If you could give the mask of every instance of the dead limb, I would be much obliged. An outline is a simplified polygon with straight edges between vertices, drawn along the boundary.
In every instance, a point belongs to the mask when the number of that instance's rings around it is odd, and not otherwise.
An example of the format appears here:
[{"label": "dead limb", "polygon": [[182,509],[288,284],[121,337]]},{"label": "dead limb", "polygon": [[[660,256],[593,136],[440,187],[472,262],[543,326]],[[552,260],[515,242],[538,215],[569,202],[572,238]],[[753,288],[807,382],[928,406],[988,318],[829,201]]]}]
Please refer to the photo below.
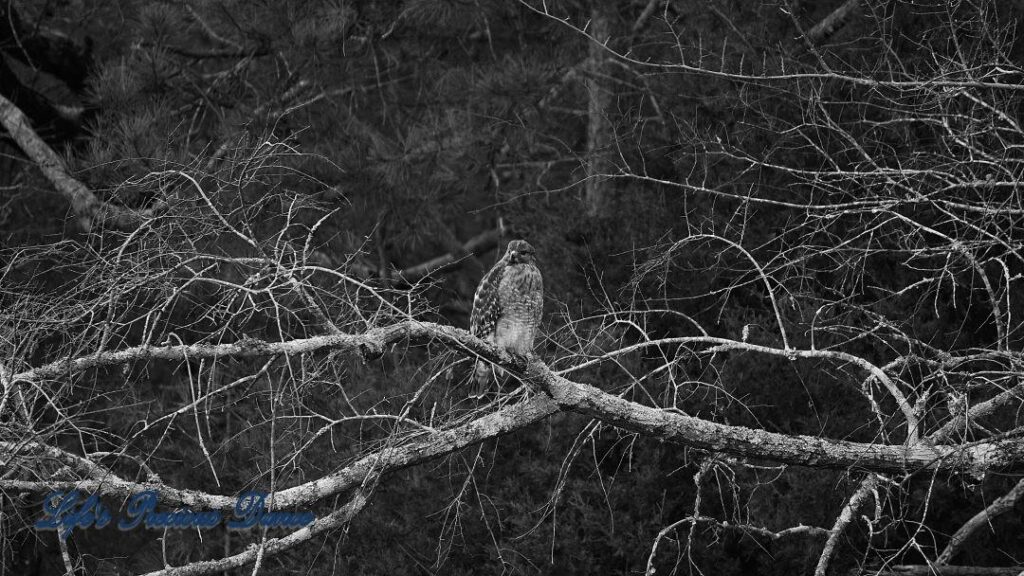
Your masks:
[{"label": "dead limb", "polygon": [[1021,479],[1009,492],[998,498],[983,510],[978,513],[965,523],[954,533],[946,547],[936,560],[936,564],[944,567],[948,566],[950,561],[955,557],[971,535],[983,527],[988,526],[993,519],[1013,509],[1015,504],[1024,494],[1024,479]]},{"label": "dead limb", "polygon": [[965,446],[921,443],[910,445],[853,442],[806,435],[782,434],[759,429],[723,424],[627,400],[588,384],[570,381],[552,372],[544,363],[511,357],[460,328],[410,320],[356,334],[336,334],[279,342],[245,339],[234,343],[215,345],[198,344],[190,345],[143,346],[56,361],[41,367],[9,376],[12,384],[69,376],[93,368],[154,359],[173,361],[235,357],[289,356],[337,350],[372,358],[379,357],[389,344],[405,340],[437,342],[458,351],[490,360],[550,397],[560,409],[586,415],[615,426],[669,442],[712,452],[789,464],[832,469],[858,469],[874,472],[889,472],[925,469],[940,469],[980,475],[990,470],[1014,470],[1024,467],[1024,446],[1016,437],[980,441]]},{"label": "dead limb", "polygon": [[137,212],[103,202],[81,182],[70,175],[64,161],[38,135],[30,125],[29,120],[22,111],[9,100],[0,95],[0,122],[18,146],[39,168],[47,179],[61,195],[67,198],[81,230],[90,231],[97,222],[119,229],[132,229],[152,215],[152,210]]}]

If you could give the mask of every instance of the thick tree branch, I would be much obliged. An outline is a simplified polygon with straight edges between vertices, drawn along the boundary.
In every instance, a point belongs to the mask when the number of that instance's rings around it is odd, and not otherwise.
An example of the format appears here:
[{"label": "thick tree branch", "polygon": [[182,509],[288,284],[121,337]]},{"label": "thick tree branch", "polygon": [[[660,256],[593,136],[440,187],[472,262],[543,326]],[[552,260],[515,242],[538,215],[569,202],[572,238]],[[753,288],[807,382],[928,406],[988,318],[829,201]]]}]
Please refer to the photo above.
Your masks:
[{"label": "thick tree branch", "polygon": [[[455,428],[419,434],[385,447],[328,476],[272,494],[275,510],[302,507],[376,481],[382,476],[531,425],[561,410],[581,413],[612,425],[683,446],[741,457],[822,468],[896,471],[935,468],[981,474],[991,469],[1020,468],[1024,462],[1024,449],[1019,441],[987,441],[965,446],[948,446],[868,444],[800,435],[789,435],[707,421],[678,412],[638,404],[583,383],[572,382],[554,373],[543,362],[511,357],[465,331],[452,327],[412,320],[358,334],[338,334],[281,342],[249,340],[220,345],[146,346],[68,359],[8,377],[9,383],[30,382],[76,374],[89,369],[148,359],[177,360],[206,358],[292,355],[340,349],[374,358],[390,344],[403,340],[428,340],[493,361],[543,393]],[[85,480],[51,482],[0,480],[0,488],[41,493],[53,489],[78,489],[121,498],[145,490],[156,490],[163,504],[201,509],[232,510],[236,500],[232,497],[172,488],[158,482],[139,483],[127,481],[79,456],[53,453],[57,449],[33,443],[0,444],[0,460],[9,461],[32,454],[46,454],[64,461],[71,461]],[[366,504],[356,499],[310,527],[265,544],[264,552],[275,553],[308,540],[321,532],[346,524]],[[228,558],[157,572],[162,575],[209,574],[255,561],[252,549]],[[851,515],[865,494],[863,486],[840,515],[840,520]]]},{"label": "thick tree branch", "polygon": [[812,467],[840,469],[855,468],[879,472],[930,468],[949,469],[978,473],[997,467],[1019,468],[1024,466],[1024,447],[1019,440],[978,443],[968,447],[915,445],[909,447],[884,444],[872,444],[825,439],[813,436],[779,434],[757,429],[721,424],[662,409],[649,407],[605,393],[589,385],[571,382],[554,375],[540,363],[531,365],[527,380],[540,385],[564,409],[594,417],[606,423],[670,442],[719,453]]},{"label": "thick tree branch", "polygon": [[79,224],[83,230],[91,230],[97,219],[116,228],[127,229],[138,225],[150,213],[146,212],[138,213],[102,202],[82,183],[70,175],[63,161],[38,135],[30,126],[28,119],[22,111],[10,101],[0,95],[0,122],[20,148],[39,168],[54,188],[68,199]]},{"label": "thick tree branch", "polygon": [[946,441],[950,435],[957,431],[964,430],[968,423],[991,414],[997,409],[1009,403],[1015,399],[1024,401],[1024,382],[1000,393],[986,401],[971,406],[964,417],[952,419],[935,432],[928,436],[933,443],[940,443]]},{"label": "thick tree branch", "polygon": [[150,359],[173,360],[231,357],[290,356],[318,351],[343,350],[374,358],[380,356],[387,345],[404,339],[437,341],[453,349],[471,353],[492,361],[548,394],[562,409],[590,416],[612,425],[681,445],[738,456],[813,467],[839,469],[855,468],[878,472],[933,468],[981,474],[992,469],[1016,469],[1024,467],[1024,442],[1014,438],[978,442],[964,446],[915,444],[910,446],[853,442],[802,435],[789,435],[707,421],[678,412],[647,406],[606,393],[591,385],[570,381],[555,374],[541,362],[527,363],[525,359],[511,357],[461,329],[426,322],[406,321],[391,326],[373,329],[361,334],[338,334],[280,342],[245,340],[230,344],[214,345],[145,346],[57,361],[48,365],[14,375],[9,379],[14,383],[66,376],[92,368]]}]

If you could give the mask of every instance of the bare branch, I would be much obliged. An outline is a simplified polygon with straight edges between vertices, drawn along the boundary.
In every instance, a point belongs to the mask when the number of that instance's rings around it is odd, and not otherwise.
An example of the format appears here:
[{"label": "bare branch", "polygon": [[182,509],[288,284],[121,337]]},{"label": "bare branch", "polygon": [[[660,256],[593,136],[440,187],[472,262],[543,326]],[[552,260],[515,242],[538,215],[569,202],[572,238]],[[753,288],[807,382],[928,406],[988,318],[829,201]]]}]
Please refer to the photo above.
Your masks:
[{"label": "bare branch", "polygon": [[[381,449],[368,455],[329,475],[297,486],[272,493],[267,499],[276,508],[294,508],[310,505],[361,485],[371,473],[385,475],[530,426],[556,413],[558,407],[545,396],[537,396],[522,403],[509,406],[460,426],[413,437],[400,445]],[[0,461],[6,461],[15,456],[37,453],[60,455],[63,461],[71,458],[86,470],[89,481],[42,481],[0,480],[1,489],[43,493],[53,490],[84,490],[112,497],[125,498],[142,491],[155,490],[163,503],[200,509],[232,510],[236,503],[235,497],[174,488],[160,483],[141,483],[126,481],[99,467],[82,457],[74,456],[44,445],[0,443]]]},{"label": "bare branch", "polygon": [[660,0],[648,0],[648,2],[637,19],[632,26],[631,29],[632,34],[635,35],[643,29],[651,15],[653,14]]},{"label": "bare branch", "polygon": [[1024,494],[1024,480],[1021,480],[1008,492],[997,499],[962,525],[953,535],[945,548],[935,561],[937,565],[948,565],[960,550],[972,534],[985,526],[990,526],[991,521],[997,517],[1012,510],[1015,504]]},{"label": "bare branch", "polygon": [[871,444],[827,439],[814,436],[780,434],[757,429],[721,424],[629,401],[589,385],[570,381],[557,375],[541,362],[512,357],[461,329],[425,322],[407,321],[359,334],[338,334],[274,343],[252,339],[223,345],[142,346],[115,352],[103,352],[80,358],[64,360],[12,376],[12,382],[27,381],[76,373],[93,367],[115,365],[146,359],[177,360],[200,358],[286,356],[331,349],[357,352],[365,357],[378,357],[388,344],[404,339],[437,341],[457,351],[468,352],[492,361],[548,394],[561,408],[596,418],[603,422],[646,435],[699,449],[810,467],[844,469],[852,467],[872,471],[902,471],[926,468],[950,469],[980,473],[993,469],[1017,469],[1024,466],[1024,446],[1012,438],[978,442],[968,446]]},{"label": "bare branch", "polygon": [[202,49],[190,48],[179,46],[164,46],[170,52],[186,58],[199,59],[238,58],[246,58],[261,57],[270,54],[269,47],[263,46],[251,48],[216,48]]},{"label": "bare branch", "polygon": [[[971,88],[1001,90],[1012,92],[1024,92],[1024,85],[998,81],[970,80],[925,79],[919,80],[882,80],[859,75],[855,75],[832,72],[805,72],[770,74],[756,74],[736,73],[697,65],[682,63],[667,63],[638,59],[616,51],[607,45],[603,45],[611,56],[636,67],[657,70],[691,73],[709,77],[742,82],[789,82],[807,80],[837,81],[859,86],[876,88],[913,89],[925,87],[940,88]],[[524,0],[519,0],[520,4],[535,13],[546,17],[588,38],[592,41],[596,41],[595,36],[573,23],[570,19],[557,16],[548,11],[547,6],[537,7]]]},{"label": "bare branch", "polygon": [[459,250],[444,254],[422,263],[398,271],[394,276],[405,282],[411,284],[425,277],[445,269],[456,264],[471,255],[479,255],[497,246],[502,233],[499,227],[478,234],[463,244]]},{"label": "bare branch", "polygon": [[860,5],[860,0],[847,0],[805,33],[807,38],[814,46],[828,40],[834,34],[849,22],[850,18]]},{"label": "bare branch", "polygon": [[117,228],[128,229],[133,228],[142,222],[153,210],[138,213],[102,202],[82,183],[70,175],[63,161],[36,133],[31,127],[27,118],[22,111],[10,101],[0,95],[0,122],[22,150],[40,169],[53,186],[70,201],[71,207],[82,229],[86,231],[91,230],[96,219]]},{"label": "bare branch", "polygon": [[955,566],[944,565],[901,565],[893,566],[890,570],[879,572],[879,576],[1019,576],[1024,573],[1024,566],[1010,567]]},{"label": "bare branch", "polygon": [[945,442],[953,432],[964,429],[968,421],[972,421],[992,413],[997,409],[1009,403],[1015,399],[1024,401],[1024,382],[1000,393],[988,400],[972,406],[968,411],[965,418],[959,418],[951,420],[945,424],[938,430],[929,436],[930,440],[937,443]]},{"label": "bare branch", "polygon": [[846,503],[831,529],[815,569],[815,576],[824,576],[826,572],[839,539],[849,524],[853,519],[854,515],[867,498],[875,489],[878,479],[876,475],[870,473],[861,483],[858,488]]},{"label": "bare branch", "polygon": [[584,198],[587,214],[591,216],[607,216],[610,209],[611,182],[604,176],[609,173],[611,166],[610,158],[612,138],[612,127],[608,116],[611,112],[612,88],[608,78],[609,70],[607,63],[606,46],[611,37],[611,17],[604,2],[596,2],[592,6],[590,28],[592,36],[589,45],[588,69],[585,82],[588,100],[587,116],[588,120],[586,157],[587,161],[587,176],[584,186]]},{"label": "bare branch", "polygon": [[219,573],[255,562],[260,555],[265,556],[277,554],[309,541],[315,537],[326,532],[338,529],[348,524],[365,506],[370,500],[366,490],[357,490],[347,504],[313,523],[284,537],[268,539],[257,546],[251,546],[241,553],[216,560],[206,561],[197,561],[178,567],[169,567],[162,570],[147,573],[143,576],[196,576]]}]

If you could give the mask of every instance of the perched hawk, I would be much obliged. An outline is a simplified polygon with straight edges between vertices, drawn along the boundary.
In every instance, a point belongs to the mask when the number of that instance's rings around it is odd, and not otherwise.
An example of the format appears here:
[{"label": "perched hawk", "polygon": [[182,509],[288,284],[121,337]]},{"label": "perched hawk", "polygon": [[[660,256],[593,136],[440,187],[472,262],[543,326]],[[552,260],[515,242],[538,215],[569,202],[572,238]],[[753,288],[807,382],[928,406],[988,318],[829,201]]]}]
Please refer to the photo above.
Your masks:
[{"label": "perched hawk", "polygon": [[[541,274],[535,263],[535,250],[528,242],[515,240],[508,244],[505,254],[482,279],[475,293],[470,322],[470,331],[474,335],[488,341],[513,354],[532,356],[535,339],[539,329],[543,304],[543,283]],[[477,361],[474,376],[478,386],[486,385],[491,378],[492,366],[484,361]]]}]

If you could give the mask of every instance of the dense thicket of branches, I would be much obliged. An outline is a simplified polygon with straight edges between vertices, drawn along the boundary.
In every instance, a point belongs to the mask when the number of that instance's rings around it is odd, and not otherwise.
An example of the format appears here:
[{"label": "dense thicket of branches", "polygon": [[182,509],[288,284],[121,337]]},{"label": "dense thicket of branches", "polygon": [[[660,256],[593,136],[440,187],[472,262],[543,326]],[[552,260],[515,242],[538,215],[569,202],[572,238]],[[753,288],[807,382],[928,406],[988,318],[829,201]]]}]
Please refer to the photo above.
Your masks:
[{"label": "dense thicket of branches", "polygon": [[[1024,571],[1024,368],[1021,287],[1024,269],[1024,50],[1016,28],[1024,10],[1008,2],[747,1],[533,2],[422,0],[14,2],[0,12],[0,574],[384,573],[388,574],[811,573],[1015,574]],[[154,530],[76,529],[66,541],[34,528],[48,492],[73,489],[96,495],[116,514],[132,494],[155,489],[163,510],[231,511],[240,492],[267,491],[272,510],[312,510],[318,520],[304,528]],[[464,332],[476,282],[514,237],[537,246],[547,289],[544,334],[535,359],[511,357]],[[468,383],[477,356],[503,365],[506,376],[485,391]]]}]

